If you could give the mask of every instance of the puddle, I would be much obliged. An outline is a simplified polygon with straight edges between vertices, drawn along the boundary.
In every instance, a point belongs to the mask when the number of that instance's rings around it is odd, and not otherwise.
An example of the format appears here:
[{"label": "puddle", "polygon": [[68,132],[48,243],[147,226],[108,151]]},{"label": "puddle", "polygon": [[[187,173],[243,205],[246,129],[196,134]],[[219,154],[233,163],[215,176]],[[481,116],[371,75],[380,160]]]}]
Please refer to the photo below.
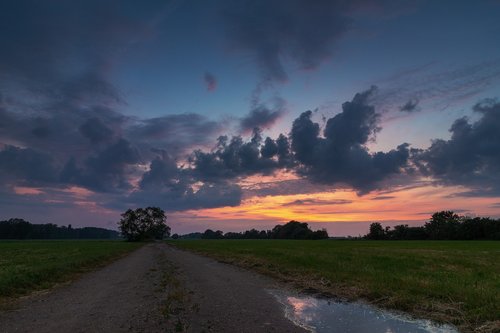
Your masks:
[{"label": "puddle", "polygon": [[373,306],[366,304],[354,302],[343,302],[309,296],[296,295],[292,296],[281,291],[274,291],[268,291],[279,300],[285,307],[285,316],[296,324],[312,332],[322,333],[324,332],[333,333],[337,332],[368,333],[458,333],[457,329],[448,325],[440,325],[428,320],[418,320],[402,315],[379,309]]}]

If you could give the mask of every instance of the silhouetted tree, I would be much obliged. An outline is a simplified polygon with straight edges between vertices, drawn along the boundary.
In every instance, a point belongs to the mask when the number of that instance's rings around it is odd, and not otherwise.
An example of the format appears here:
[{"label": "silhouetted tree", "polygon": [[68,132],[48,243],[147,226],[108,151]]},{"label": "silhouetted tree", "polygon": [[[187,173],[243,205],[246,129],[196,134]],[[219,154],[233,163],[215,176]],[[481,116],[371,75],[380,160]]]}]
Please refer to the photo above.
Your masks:
[{"label": "silhouetted tree", "polygon": [[182,234],[184,235],[179,235],[179,239],[201,239],[202,237],[202,233],[200,232],[192,232],[194,233]]},{"label": "silhouetted tree", "polygon": [[473,218],[460,216],[451,211],[441,211],[433,214],[430,220],[424,226],[410,227],[407,225],[396,225],[391,231],[390,227],[383,228],[380,223],[371,223],[369,233],[363,238],[368,239],[412,240],[423,240],[427,239],[440,240],[478,240],[483,239],[500,240],[500,219],[483,218],[477,217]]},{"label": "silhouetted tree", "polygon": [[307,223],[303,223],[296,221],[291,221],[283,225],[277,225],[272,229],[270,233],[269,238],[278,239],[323,239],[328,238],[328,233],[324,229],[317,233],[314,232],[309,228]]},{"label": "silhouetted tree", "polygon": [[64,226],[60,227],[52,223],[42,224],[31,224],[30,222],[17,218],[13,218],[6,221],[0,221],[0,239],[107,239],[118,238],[119,236],[117,231],[94,227],[74,228],[70,225],[68,227]]},{"label": "silhouetted tree", "polygon": [[386,232],[380,223],[376,222],[370,224],[369,233],[365,236],[367,239],[376,240],[381,240],[386,239]]},{"label": "silhouetted tree", "polygon": [[211,230],[212,229],[208,229],[202,234],[201,238],[204,239],[224,239],[223,232],[219,230],[215,231]]},{"label": "silhouetted tree", "polygon": [[462,219],[459,215],[456,214],[452,211],[441,211],[433,214],[430,220],[424,226],[427,233],[431,239],[458,239],[460,223]]},{"label": "silhouetted tree", "polygon": [[322,230],[317,230],[312,233],[312,239],[316,240],[323,239],[328,239],[329,237],[328,233],[326,229],[320,229]]},{"label": "silhouetted tree", "polygon": [[[325,239],[329,238],[327,231],[324,229],[313,231],[309,228],[307,223],[303,223],[295,221],[291,221],[283,225],[277,225],[271,230],[260,230],[253,229],[242,232],[228,232],[224,234],[220,230],[214,231],[208,228],[201,236],[202,239]],[[187,234],[179,237],[182,238],[189,238]]]},{"label": "silhouetted tree", "polygon": [[157,207],[149,207],[145,208],[139,208],[134,210],[128,209],[125,213],[121,214],[122,218],[119,222],[119,228],[123,236],[129,241],[139,241],[157,239],[162,239],[170,235],[170,227],[166,223],[166,217],[163,210]]},{"label": "silhouetted tree", "polygon": [[224,239],[241,239],[243,238],[243,234],[238,232],[228,232],[223,235]]}]

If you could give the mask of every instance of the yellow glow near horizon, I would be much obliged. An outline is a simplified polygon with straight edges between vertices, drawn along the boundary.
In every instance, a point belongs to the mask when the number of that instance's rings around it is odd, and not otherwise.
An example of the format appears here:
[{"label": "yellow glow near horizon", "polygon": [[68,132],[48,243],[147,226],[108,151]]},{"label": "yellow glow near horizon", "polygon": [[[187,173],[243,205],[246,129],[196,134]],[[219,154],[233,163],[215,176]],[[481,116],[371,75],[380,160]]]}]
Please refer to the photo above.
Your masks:
[{"label": "yellow glow near horizon", "polygon": [[305,194],[281,195],[248,198],[243,201],[240,206],[197,210],[188,212],[203,219],[226,220],[236,219],[255,220],[267,220],[284,222],[292,220],[307,222],[345,222],[368,221],[420,221],[428,219],[433,212],[444,210],[453,210],[460,214],[476,214],[486,216],[498,215],[499,209],[494,207],[499,199],[491,198],[456,197],[450,200],[450,196],[465,189],[458,187],[439,187],[427,185],[420,187],[406,189],[391,193],[375,192],[359,197],[353,190],[345,190]]}]

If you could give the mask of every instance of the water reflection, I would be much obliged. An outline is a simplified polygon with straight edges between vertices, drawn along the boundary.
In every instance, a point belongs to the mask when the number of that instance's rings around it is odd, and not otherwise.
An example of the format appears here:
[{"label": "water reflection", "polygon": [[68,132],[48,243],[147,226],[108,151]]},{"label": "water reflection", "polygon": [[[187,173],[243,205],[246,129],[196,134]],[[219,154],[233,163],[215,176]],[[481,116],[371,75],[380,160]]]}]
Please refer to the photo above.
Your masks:
[{"label": "water reflection", "polygon": [[447,325],[438,325],[428,320],[417,320],[382,310],[366,304],[341,302],[307,296],[292,296],[276,291],[270,291],[285,307],[286,316],[297,324],[313,332],[321,333],[324,332],[332,333],[336,332],[377,333],[457,333],[458,331],[452,327]]}]

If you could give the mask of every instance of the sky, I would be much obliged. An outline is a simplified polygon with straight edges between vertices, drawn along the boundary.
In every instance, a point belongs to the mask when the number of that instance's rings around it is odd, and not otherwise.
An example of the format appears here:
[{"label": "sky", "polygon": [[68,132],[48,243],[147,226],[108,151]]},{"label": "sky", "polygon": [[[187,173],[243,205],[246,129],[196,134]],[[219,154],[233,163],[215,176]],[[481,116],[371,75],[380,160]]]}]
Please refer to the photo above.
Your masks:
[{"label": "sky", "polygon": [[421,225],[436,211],[451,210],[462,215],[500,217],[500,22],[500,2],[495,0],[463,1],[390,0],[184,1],[105,1],[18,0],[0,2],[0,219],[23,218],[33,223],[116,228],[121,213],[130,208],[157,206],[165,210],[171,230],[179,234],[210,229],[233,231],[264,229],[293,220],[309,223],[314,229],[325,228],[334,236],[366,234],[369,223]]}]

